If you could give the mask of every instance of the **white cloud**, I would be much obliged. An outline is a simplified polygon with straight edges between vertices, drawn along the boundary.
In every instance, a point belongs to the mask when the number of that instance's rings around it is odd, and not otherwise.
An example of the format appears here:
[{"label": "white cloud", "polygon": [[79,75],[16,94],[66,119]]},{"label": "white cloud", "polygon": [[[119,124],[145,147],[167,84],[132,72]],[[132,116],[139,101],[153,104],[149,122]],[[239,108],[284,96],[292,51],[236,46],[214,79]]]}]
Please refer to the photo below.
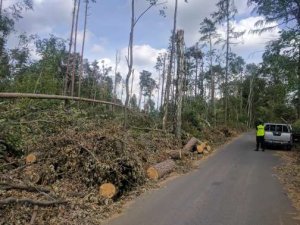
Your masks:
[{"label": "white cloud", "polygon": [[26,32],[30,34],[36,34],[34,33],[43,34],[47,34],[51,33],[60,25],[65,25],[70,26],[71,22],[72,5],[72,1],[52,0],[51,1],[47,0],[34,0],[34,10],[28,10],[22,14],[23,18],[16,24],[16,29],[20,32]]},{"label": "white cloud", "polygon": [[[280,28],[277,28],[271,31],[265,32],[260,35],[258,34],[251,33],[250,30],[256,29],[255,25],[256,21],[263,19],[263,17],[258,16],[256,17],[249,17],[240,21],[236,23],[235,24],[236,30],[239,31],[246,30],[246,32],[243,37],[238,40],[242,43],[238,45],[233,47],[233,51],[240,55],[241,55],[248,61],[252,61],[257,62],[261,55],[265,49],[266,44],[271,41],[274,40],[278,39],[279,35]],[[275,23],[269,25],[273,26],[278,25]]]},{"label": "white cloud", "polygon": [[[150,45],[145,44],[143,45],[136,45],[133,47],[134,51],[134,65],[133,67],[134,71],[133,92],[138,98],[139,96],[139,80],[140,72],[142,72],[142,70],[146,70],[152,73],[152,78],[156,80],[158,83],[158,77],[157,73],[154,68],[155,64],[156,64],[156,60],[160,53],[162,53],[166,52],[166,49],[156,49],[150,46]],[[126,55],[127,57],[127,49],[126,47],[121,50],[121,52],[120,57],[121,61],[118,67],[118,71],[122,75],[123,79],[124,80],[125,80],[128,70],[127,64],[125,58]],[[115,65],[115,59],[116,58],[113,57],[109,58],[101,58],[98,61],[100,66],[101,65],[103,60],[105,67],[111,67],[114,71]],[[130,84],[130,88],[131,86],[131,81],[132,77],[131,75]],[[111,74],[112,78],[114,76],[113,72]],[[123,94],[123,101],[125,97],[125,94]],[[121,93],[119,93],[120,97]]]},{"label": "white cloud", "polygon": [[90,51],[94,54],[98,54],[102,52],[103,52],[104,49],[102,45],[97,44],[93,44],[93,46],[92,46]]}]

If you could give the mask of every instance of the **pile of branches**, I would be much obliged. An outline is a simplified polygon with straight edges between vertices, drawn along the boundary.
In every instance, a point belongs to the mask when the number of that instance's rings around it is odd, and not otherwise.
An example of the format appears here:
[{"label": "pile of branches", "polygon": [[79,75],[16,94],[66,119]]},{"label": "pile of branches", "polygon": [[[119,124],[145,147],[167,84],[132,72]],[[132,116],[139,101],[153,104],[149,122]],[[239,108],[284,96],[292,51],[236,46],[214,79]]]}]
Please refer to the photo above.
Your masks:
[{"label": "pile of branches", "polygon": [[[24,146],[22,157],[11,157],[9,161],[14,162],[13,166],[5,164],[0,175],[0,219],[0,224],[28,224],[32,219],[37,224],[96,224],[113,212],[123,198],[145,186],[147,180],[145,172],[149,166],[168,158],[166,151],[173,148],[176,143],[174,137],[154,132],[142,132],[133,130],[124,132],[122,126],[112,123],[99,125],[91,122],[83,127],[74,129],[69,127],[58,133],[42,136],[25,143],[31,143]],[[111,199],[106,199],[99,195],[99,186],[104,183],[111,183],[116,186],[117,194]],[[34,155],[35,159],[26,164],[26,158],[30,155]],[[18,186],[25,188],[10,188]]]}]

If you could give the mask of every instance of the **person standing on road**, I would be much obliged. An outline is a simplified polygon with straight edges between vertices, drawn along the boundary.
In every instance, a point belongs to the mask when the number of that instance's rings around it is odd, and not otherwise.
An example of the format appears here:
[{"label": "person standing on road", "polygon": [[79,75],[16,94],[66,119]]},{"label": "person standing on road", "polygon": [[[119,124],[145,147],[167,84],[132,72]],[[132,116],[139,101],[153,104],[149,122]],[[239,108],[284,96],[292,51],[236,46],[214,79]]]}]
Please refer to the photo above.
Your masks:
[{"label": "person standing on road", "polygon": [[263,152],[265,149],[264,138],[265,132],[265,128],[262,122],[260,120],[259,123],[257,127],[256,128],[256,151],[260,150],[259,149],[259,144],[261,147]]}]

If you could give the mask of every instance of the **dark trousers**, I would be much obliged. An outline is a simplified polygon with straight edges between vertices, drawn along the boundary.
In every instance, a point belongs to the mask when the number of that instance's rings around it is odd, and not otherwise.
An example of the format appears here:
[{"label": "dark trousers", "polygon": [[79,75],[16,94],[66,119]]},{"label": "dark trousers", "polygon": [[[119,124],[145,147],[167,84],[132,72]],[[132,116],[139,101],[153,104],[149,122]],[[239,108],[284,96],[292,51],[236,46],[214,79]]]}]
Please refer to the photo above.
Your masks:
[{"label": "dark trousers", "polygon": [[265,150],[264,136],[258,136],[256,137],[256,141],[257,147],[256,145],[256,150],[259,150],[259,144],[261,146],[262,150]]}]

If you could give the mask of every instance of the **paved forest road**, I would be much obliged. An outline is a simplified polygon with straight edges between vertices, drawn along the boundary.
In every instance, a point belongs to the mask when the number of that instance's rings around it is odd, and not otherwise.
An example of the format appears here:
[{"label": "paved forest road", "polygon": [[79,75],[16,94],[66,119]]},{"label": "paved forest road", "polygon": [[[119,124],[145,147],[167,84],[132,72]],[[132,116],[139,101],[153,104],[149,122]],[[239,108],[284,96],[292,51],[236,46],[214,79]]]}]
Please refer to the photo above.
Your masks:
[{"label": "paved forest road", "polygon": [[293,219],[296,212],[291,203],[285,194],[278,180],[273,174],[272,168],[280,163],[279,159],[275,155],[273,150],[254,152],[255,141],[252,134],[248,133],[219,150],[214,156],[201,163],[200,168],[187,175],[181,177],[167,183],[165,187],[145,194],[139,198],[119,217],[114,219],[107,224],[112,225],[293,225],[300,224],[300,222]]}]

